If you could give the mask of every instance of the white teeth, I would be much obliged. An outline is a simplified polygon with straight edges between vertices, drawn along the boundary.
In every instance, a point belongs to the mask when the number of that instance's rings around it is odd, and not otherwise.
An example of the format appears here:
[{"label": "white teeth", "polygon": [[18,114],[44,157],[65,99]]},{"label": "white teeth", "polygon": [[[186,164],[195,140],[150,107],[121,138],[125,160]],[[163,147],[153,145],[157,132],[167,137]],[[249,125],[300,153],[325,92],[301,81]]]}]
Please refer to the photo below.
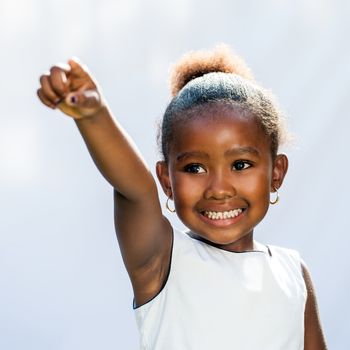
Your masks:
[{"label": "white teeth", "polygon": [[235,209],[233,210],[221,212],[207,211],[204,212],[204,215],[210,219],[217,220],[224,219],[233,218],[237,216],[242,213],[243,210],[241,209]]}]

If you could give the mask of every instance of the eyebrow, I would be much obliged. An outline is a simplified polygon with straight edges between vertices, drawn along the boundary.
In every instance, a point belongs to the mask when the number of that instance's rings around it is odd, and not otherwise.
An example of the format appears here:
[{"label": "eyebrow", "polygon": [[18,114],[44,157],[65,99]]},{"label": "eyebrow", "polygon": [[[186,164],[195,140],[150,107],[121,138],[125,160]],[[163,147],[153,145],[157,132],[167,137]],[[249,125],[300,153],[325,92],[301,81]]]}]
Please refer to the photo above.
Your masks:
[{"label": "eyebrow", "polygon": [[[244,146],[240,147],[234,147],[225,151],[225,156],[240,156],[248,154],[260,157],[260,153],[256,148],[248,146]],[[179,153],[176,157],[177,161],[181,161],[185,160],[189,158],[197,158],[208,159],[210,158],[209,154],[203,151],[191,151],[189,152],[183,152]]]},{"label": "eyebrow", "polygon": [[177,161],[181,161],[185,160],[189,158],[201,158],[208,159],[210,158],[208,153],[201,151],[192,151],[190,152],[183,152],[179,153],[176,157]]},{"label": "eyebrow", "polygon": [[248,154],[260,157],[260,153],[259,150],[253,147],[249,146],[242,146],[240,147],[234,147],[230,149],[225,152],[225,156],[240,155]]}]

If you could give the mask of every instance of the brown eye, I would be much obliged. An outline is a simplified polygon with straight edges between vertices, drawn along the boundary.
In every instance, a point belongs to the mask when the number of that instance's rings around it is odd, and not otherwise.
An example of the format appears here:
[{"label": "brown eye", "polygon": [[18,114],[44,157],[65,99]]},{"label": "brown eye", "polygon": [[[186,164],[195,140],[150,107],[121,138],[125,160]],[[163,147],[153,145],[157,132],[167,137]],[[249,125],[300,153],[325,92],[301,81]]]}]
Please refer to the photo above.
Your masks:
[{"label": "brown eye", "polygon": [[190,164],[186,166],[185,165],[184,171],[190,173],[198,174],[200,173],[204,173],[206,172],[204,168],[201,165],[197,164]]},{"label": "brown eye", "polygon": [[233,170],[238,171],[244,170],[252,166],[251,165],[249,162],[241,160],[238,161],[234,162],[233,166]]}]

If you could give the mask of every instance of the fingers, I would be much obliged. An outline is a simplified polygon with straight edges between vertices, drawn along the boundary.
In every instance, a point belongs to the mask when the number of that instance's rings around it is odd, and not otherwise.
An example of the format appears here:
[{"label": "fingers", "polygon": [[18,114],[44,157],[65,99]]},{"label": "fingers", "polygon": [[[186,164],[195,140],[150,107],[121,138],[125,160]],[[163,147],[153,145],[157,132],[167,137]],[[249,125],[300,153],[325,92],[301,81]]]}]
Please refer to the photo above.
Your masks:
[{"label": "fingers", "polygon": [[64,97],[67,93],[69,88],[69,84],[67,76],[68,72],[63,70],[60,66],[55,66],[51,68],[50,73],[50,84],[53,90],[60,98]]},{"label": "fingers", "polygon": [[57,106],[50,101],[52,100],[49,100],[43,92],[42,88],[41,88],[37,90],[37,94],[41,102],[50,108],[55,109],[56,107]]},{"label": "fingers", "polygon": [[73,74],[78,77],[82,77],[86,76],[87,72],[88,71],[86,66],[85,65],[81,63],[79,59],[75,57],[73,57],[67,61],[70,67],[72,74]]},{"label": "fingers", "polygon": [[50,73],[45,74],[40,77],[40,81],[41,87],[37,92],[40,99],[44,104],[52,108],[62,101],[69,91],[69,81],[68,76],[70,72],[70,66],[66,65],[56,65],[50,69]]},{"label": "fingers", "polygon": [[38,96],[42,103],[53,109],[58,108],[64,113],[76,119],[90,116],[100,110],[104,103],[96,83],[90,74],[86,66],[81,63],[78,59],[73,58],[68,61],[68,64],[61,64],[53,66],[48,73],[41,76],[40,79],[41,88],[37,91]]},{"label": "fingers", "polygon": [[79,90],[84,87],[84,88],[89,89],[96,88],[96,85],[93,78],[90,73],[86,65],[82,63],[81,62],[80,60],[74,57],[69,60],[68,63],[70,67],[71,85],[71,89],[72,91]]},{"label": "fingers", "polygon": [[44,75],[43,74],[40,78],[40,81],[42,93],[46,98],[48,100],[54,105],[55,105],[60,101],[61,97],[56,93],[51,85],[50,80],[50,75],[48,74]]}]

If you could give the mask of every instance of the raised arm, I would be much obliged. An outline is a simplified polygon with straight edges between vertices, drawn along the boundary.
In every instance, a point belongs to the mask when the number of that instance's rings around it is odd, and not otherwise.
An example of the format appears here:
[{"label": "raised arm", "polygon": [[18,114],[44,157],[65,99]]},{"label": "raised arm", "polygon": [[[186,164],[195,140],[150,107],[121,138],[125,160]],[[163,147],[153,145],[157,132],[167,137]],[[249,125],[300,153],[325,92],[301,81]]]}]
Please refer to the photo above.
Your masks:
[{"label": "raised arm", "polygon": [[137,304],[142,304],[155,295],[162,286],[165,280],[170,261],[171,239],[171,228],[167,220],[163,217],[159,202],[156,184],[152,175],[130,138],[113,117],[107,105],[97,84],[85,66],[80,63],[75,59],[70,59],[67,65],[59,65],[52,67],[49,74],[42,75],[40,79],[41,87],[38,91],[38,96],[43,103],[53,109],[57,108],[74,119],[79,130],[96,165],[107,180],[114,187],[115,209],[115,223],[117,235],[123,258],[134,288],[135,297]]}]

